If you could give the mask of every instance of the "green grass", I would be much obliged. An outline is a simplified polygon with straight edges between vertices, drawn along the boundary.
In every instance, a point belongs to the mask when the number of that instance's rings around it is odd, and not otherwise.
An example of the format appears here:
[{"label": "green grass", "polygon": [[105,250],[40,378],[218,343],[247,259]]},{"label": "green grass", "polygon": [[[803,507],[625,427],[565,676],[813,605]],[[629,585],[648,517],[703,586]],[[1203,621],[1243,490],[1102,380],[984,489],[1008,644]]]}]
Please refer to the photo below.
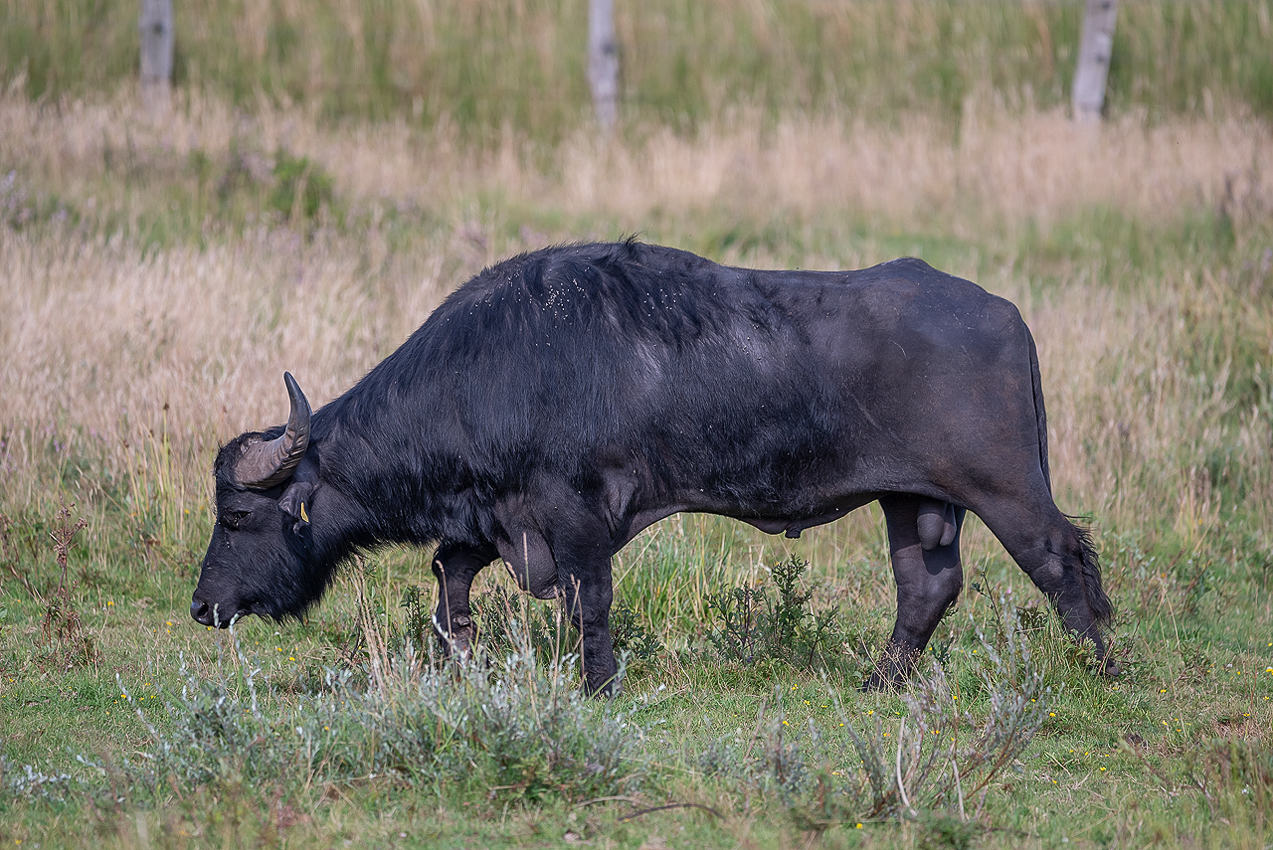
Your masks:
[{"label": "green grass", "polygon": [[[3,839],[41,844],[143,846],[149,836],[196,837],[201,844],[283,840],[302,847],[347,837],[359,844],[390,841],[403,831],[412,845],[481,840],[499,846],[558,841],[567,832],[635,848],[659,831],[702,846],[728,846],[748,834],[765,846],[793,845],[812,827],[829,847],[865,842],[905,846],[967,828],[984,845],[1069,842],[1094,847],[1122,835],[1191,834],[1200,841],[1267,840],[1268,760],[1273,677],[1260,666],[1270,664],[1267,569],[1217,563],[1218,580],[1191,604],[1185,567],[1140,592],[1116,593],[1120,611],[1114,639],[1128,671],[1113,683],[1091,676],[1051,618],[1032,618],[1025,637],[1043,692],[1038,735],[967,807],[978,815],[965,827],[950,796],[921,798],[915,819],[888,810],[869,818],[870,803],[849,790],[859,761],[845,728],[878,741],[890,767],[902,715],[915,722],[923,680],[937,684],[946,723],[929,727],[966,737],[1002,711],[989,702],[990,686],[1020,687],[1004,661],[982,660],[1003,645],[993,626],[1007,584],[1019,586],[1007,607],[1033,601],[1002,554],[979,562],[972,577],[986,593],[970,591],[934,641],[941,664],[901,696],[856,694],[860,672],[816,672],[773,659],[728,663],[688,634],[653,658],[630,666],[624,696],[611,703],[574,704],[573,682],[538,679],[520,693],[566,700],[561,722],[628,724],[618,739],[583,733],[588,742],[611,740],[624,747],[610,786],[574,785],[591,774],[575,765],[539,774],[546,750],[569,739],[560,725],[544,737],[502,737],[487,713],[470,719],[474,740],[438,734],[430,704],[465,712],[467,687],[487,688],[485,674],[467,685],[443,674],[437,704],[414,684],[422,673],[405,672],[384,691],[375,689],[366,635],[406,633],[401,594],[422,578],[418,559],[400,551],[371,561],[369,572],[344,581],[306,624],[281,627],[249,619],[232,636],[191,628],[184,617],[187,581],[148,581],[144,567],[135,565],[118,594],[81,583],[75,602],[102,653],[93,664],[64,669],[52,644],[27,639],[41,609],[8,578],[3,586],[4,799],[0,804]],[[468,753],[457,767],[429,766],[458,743],[486,747],[505,742],[517,759],[489,765]],[[551,619],[551,609],[512,599],[513,618]],[[637,574],[620,582],[619,600],[630,601],[652,583]],[[21,560],[36,587],[49,580],[50,566]],[[26,780],[27,763],[39,774],[75,778],[39,784]],[[938,769],[927,787],[947,791],[951,777]],[[863,628],[882,639],[886,609]],[[521,681],[528,671],[497,672],[495,683]],[[330,670],[344,670],[345,684],[323,684]],[[1107,544],[1107,561],[1117,565],[1125,552]],[[669,803],[692,806],[625,817]],[[861,616],[847,611],[838,625],[847,630]],[[376,626],[360,625],[359,610],[372,611]],[[511,718],[550,718],[524,707]],[[675,641],[675,629],[645,622]],[[870,593],[863,603],[887,605]]]}]

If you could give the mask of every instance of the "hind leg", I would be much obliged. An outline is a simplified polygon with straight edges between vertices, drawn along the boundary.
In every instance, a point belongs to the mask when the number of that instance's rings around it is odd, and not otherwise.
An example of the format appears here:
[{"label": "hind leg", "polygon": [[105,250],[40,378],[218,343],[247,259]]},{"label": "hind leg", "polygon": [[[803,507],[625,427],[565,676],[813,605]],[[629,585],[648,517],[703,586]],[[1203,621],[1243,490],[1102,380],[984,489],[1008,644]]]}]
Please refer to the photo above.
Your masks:
[{"label": "hind leg", "polygon": [[432,561],[432,570],[438,581],[439,594],[433,627],[444,655],[466,657],[477,632],[472,620],[469,598],[471,585],[478,572],[497,557],[494,547],[473,547],[468,545],[443,543],[437,548]]},{"label": "hind leg", "polygon": [[891,558],[898,596],[898,609],[896,623],[888,645],[865,686],[868,691],[898,686],[906,680],[941,618],[958,596],[963,582],[959,551],[959,532],[965,513],[963,508],[954,508],[954,533],[946,541],[946,545],[921,538],[920,527],[921,506],[928,500],[910,494],[897,494],[881,498],[880,503],[886,518]]},{"label": "hind leg", "polygon": [[1111,617],[1111,605],[1103,590],[1098,558],[1088,535],[1062,515],[1049,496],[1037,493],[1027,498],[1000,498],[978,508],[976,512],[1018,564],[1050,601],[1061,617],[1066,628],[1078,638],[1092,641],[1102,672],[1117,676],[1118,670],[1112,659],[1106,658],[1106,647],[1098,627]]}]

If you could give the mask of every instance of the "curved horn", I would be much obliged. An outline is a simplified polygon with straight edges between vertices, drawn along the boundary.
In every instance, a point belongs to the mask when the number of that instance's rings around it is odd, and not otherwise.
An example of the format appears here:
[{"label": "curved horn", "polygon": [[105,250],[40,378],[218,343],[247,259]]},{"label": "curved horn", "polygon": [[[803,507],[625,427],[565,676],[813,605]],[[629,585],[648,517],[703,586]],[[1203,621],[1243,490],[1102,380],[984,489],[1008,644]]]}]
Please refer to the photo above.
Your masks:
[{"label": "curved horn", "polygon": [[288,422],[283,434],[270,441],[255,440],[244,444],[243,453],[235,468],[236,475],[243,486],[253,489],[264,490],[288,480],[306,452],[310,436],[311,409],[305,397],[290,372],[285,372],[284,377],[290,400],[290,410]]}]

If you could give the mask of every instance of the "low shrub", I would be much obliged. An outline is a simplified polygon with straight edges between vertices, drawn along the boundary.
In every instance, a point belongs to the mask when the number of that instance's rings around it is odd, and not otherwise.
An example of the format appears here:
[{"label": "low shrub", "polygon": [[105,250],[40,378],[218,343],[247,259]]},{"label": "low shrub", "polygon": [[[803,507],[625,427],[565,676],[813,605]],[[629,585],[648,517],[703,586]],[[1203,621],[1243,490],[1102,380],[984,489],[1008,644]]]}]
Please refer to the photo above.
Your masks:
[{"label": "low shrub", "polygon": [[835,627],[836,609],[814,610],[810,604],[814,591],[800,589],[800,580],[808,568],[808,562],[792,557],[770,568],[776,594],[771,595],[765,586],[739,586],[709,595],[707,606],[712,622],[707,638],[711,648],[722,661],[750,664],[763,659],[779,660],[801,669],[816,669],[836,666],[841,659],[841,641]]},{"label": "low shrub", "polygon": [[576,683],[577,658],[564,654],[545,663],[538,658],[520,624],[514,623],[514,650],[498,657],[479,650],[469,662],[442,665],[418,655],[408,642],[374,660],[371,681],[355,687],[352,671],[329,671],[315,693],[302,695],[296,704],[262,711],[254,680],[260,672],[240,658],[245,693],[236,697],[230,681],[193,682],[170,707],[172,731],[154,732],[156,764],[170,758],[189,773],[216,774],[226,770],[257,771],[274,782],[285,775],[302,784],[349,781],[385,773],[403,783],[445,790],[449,786],[496,797],[532,800],[554,795],[569,800],[621,793],[640,781],[641,767],[634,754],[639,732],[627,717],[606,703],[585,699]]},{"label": "low shrub", "polygon": [[[481,799],[532,802],[547,798],[575,801],[634,792],[640,786],[645,770],[637,752],[643,731],[616,705],[584,697],[577,683],[578,658],[567,653],[542,663],[518,620],[511,622],[512,651],[498,657],[480,649],[470,661],[443,663],[417,653],[408,640],[391,649],[371,637],[364,644],[374,650],[370,676],[352,668],[327,670],[320,681],[299,689],[292,675],[281,681],[267,673],[263,662],[245,652],[231,626],[230,648],[205,676],[181,660],[182,687],[157,710],[134,699],[120,682],[122,698],[134,705],[149,734],[149,741],[116,765],[80,759],[99,779],[86,781],[89,794],[119,787],[132,803],[151,803],[149,795],[170,787],[232,787],[247,781],[295,791],[379,780],[443,794],[479,795]],[[1,777],[12,792],[28,795],[79,786],[64,775],[46,776],[34,767],[4,764]]]}]

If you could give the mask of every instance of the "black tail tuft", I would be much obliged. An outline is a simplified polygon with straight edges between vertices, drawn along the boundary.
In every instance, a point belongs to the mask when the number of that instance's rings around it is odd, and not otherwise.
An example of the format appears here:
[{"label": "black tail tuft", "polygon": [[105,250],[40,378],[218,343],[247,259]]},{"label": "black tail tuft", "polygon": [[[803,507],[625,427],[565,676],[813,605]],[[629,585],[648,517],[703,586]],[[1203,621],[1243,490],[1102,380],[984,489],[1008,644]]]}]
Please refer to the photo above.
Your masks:
[{"label": "black tail tuft", "polygon": [[1112,605],[1103,588],[1100,563],[1092,537],[1088,529],[1075,524],[1079,537],[1082,563],[1080,573],[1080,578],[1088,605],[1098,625],[1107,625],[1113,616]]}]

